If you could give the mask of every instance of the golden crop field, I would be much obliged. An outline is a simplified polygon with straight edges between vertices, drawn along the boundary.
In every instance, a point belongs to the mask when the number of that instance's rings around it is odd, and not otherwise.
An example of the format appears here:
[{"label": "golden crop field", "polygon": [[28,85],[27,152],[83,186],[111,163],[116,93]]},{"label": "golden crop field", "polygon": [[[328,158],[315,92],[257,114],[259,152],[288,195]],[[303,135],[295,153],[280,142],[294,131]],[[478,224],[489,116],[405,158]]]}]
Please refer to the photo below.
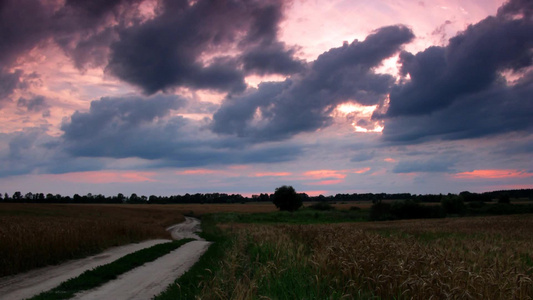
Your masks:
[{"label": "golden crop field", "polygon": [[292,297],[310,299],[368,299],[374,297],[384,299],[533,299],[533,218],[531,214],[508,216],[383,222],[307,225],[226,224],[220,227],[233,238],[233,243],[213,280],[203,282],[202,299],[272,299]]},{"label": "golden crop field", "polygon": [[184,221],[183,214],[192,214],[199,216],[207,213],[220,212],[266,212],[275,210],[275,206],[271,203],[235,204],[214,204],[152,205],[88,204],[15,204],[1,203],[0,208],[0,277],[51,264],[55,264],[68,259],[85,256],[99,252],[109,247],[156,238],[171,238],[165,230],[168,226]]},{"label": "golden crop field", "polygon": [[88,205],[17,204],[0,204],[0,276],[12,274],[38,267],[58,263],[67,259],[85,256],[99,252],[108,247],[154,238],[170,238],[165,230],[166,226],[178,223],[184,220],[180,212],[169,208],[124,206]]}]

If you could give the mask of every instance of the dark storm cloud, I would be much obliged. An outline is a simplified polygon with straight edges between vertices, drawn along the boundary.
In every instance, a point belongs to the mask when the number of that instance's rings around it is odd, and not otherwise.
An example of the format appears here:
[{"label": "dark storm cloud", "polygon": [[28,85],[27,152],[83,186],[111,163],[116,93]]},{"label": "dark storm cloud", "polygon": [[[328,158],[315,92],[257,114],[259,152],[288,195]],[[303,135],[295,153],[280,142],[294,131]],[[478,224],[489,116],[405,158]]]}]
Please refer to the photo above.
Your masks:
[{"label": "dark storm cloud", "polygon": [[241,59],[243,63],[244,70],[248,73],[254,73],[262,75],[267,74],[281,74],[288,75],[300,72],[305,68],[305,63],[294,58],[295,48],[287,47],[284,42],[277,41],[277,36],[279,29],[279,24],[283,18],[280,3],[274,2],[263,9],[260,14],[256,14],[246,38],[241,44],[245,49]]},{"label": "dark storm cloud", "polygon": [[294,59],[294,49],[284,50],[287,48],[283,43],[279,42],[265,46],[259,46],[250,49],[242,55],[242,59],[244,66],[244,70],[248,73],[255,73],[260,75],[271,74],[279,74],[288,75],[301,72],[305,69],[305,63]]},{"label": "dark storm cloud", "polygon": [[[88,57],[82,59],[89,62],[94,51],[86,51],[90,44],[94,44],[94,48],[102,46],[102,40],[109,32],[101,29],[110,26],[114,23],[125,18],[116,9],[119,2],[136,2],[132,1],[67,1],[64,5],[53,1],[17,0],[4,0],[0,6],[0,66],[9,67],[15,60],[34,48],[46,43],[52,39],[69,54],[75,54],[78,44]],[[77,57],[73,57],[77,65],[83,65],[77,61]],[[111,43],[108,38],[105,43]],[[108,15],[112,18],[103,18]],[[80,60],[82,56],[78,53]]]},{"label": "dark storm cloud", "polygon": [[[533,113],[533,73],[527,71],[533,64],[533,20],[531,16],[531,1],[512,1],[500,8],[497,16],[487,18],[474,25],[470,25],[466,30],[450,40],[446,47],[432,47],[416,54],[403,52],[400,57],[402,65],[401,71],[404,75],[409,74],[411,79],[393,88],[390,97],[390,106],[385,116],[386,120],[384,134],[386,140],[401,142],[422,141],[436,138],[445,139],[455,139],[470,138],[514,131],[529,131],[533,126],[533,121],[530,117]],[[509,82],[501,75],[504,70],[522,78],[516,82]]]},{"label": "dark storm cloud", "polygon": [[1,1],[0,8],[0,102],[8,100],[8,96],[12,94],[14,90],[21,86],[23,72],[20,70],[10,70],[12,66],[20,55],[25,53],[42,41],[48,31],[48,20],[52,12],[51,8],[36,1],[27,0],[13,1]]},{"label": "dark storm cloud", "polygon": [[384,133],[386,140],[394,142],[404,143],[421,142],[436,139],[451,140],[472,138],[512,132],[531,132],[533,128],[533,122],[531,118],[533,111],[533,74],[531,74],[514,86],[508,86],[503,84],[472,95],[463,97],[445,108],[426,115],[406,116],[388,119],[385,126]]},{"label": "dark storm cloud", "polygon": [[270,145],[260,148],[246,147],[236,139],[230,139],[222,140],[215,137],[207,130],[202,130],[202,124],[179,116],[169,116],[170,112],[185,106],[184,100],[158,95],[148,99],[140,98],[105,98],[92,102],[90,111],[85,113],[76,112],[71,118],[70,122],[63,124],[62,129],[64,131],[62,147],[71,155],[75,157],[114,158],[124,158],[135,157],[154,161],[151,167],[190,166],[199,166],[209,164],[254,163],[287,161],[295,159],[301,152],[300,148],[296,146],[278,145]]},{"label": "dark storm cloud", "polygon": [[[233,92],[242,92],[246,87],[244,80],[245,72],[286,74],[301,69],[301,63],[292,58],[293,51],[277,40],[278,23],[281,19],[284,1],[213,1],[201,0],[191,4],[183,2],[164,1],[161,14],[147,22],[121,30],[119,40],[112,45],[108,71],[123,80],[141,87],[148,95],[157,91],[180,86],[196,88],[214,89]],[[210,61],[205,61],[204,56],[215,57]],[[220,54],[228,51],[229,58]],[[284,59],[280,63],[275,58]]]},{"label": "dark storm cloud", "polygon": [[[65,2],[24,0],[5,0],[0,7],[0,77],[14,76],[9,70],[17,59],[36,47],[45,46],[51,42],[59,46],[78,68],[107,66],[108,72],[123,80],[140,87],[148,94],[180,86],[236,92],[243,91],[246,87],[244,80],[246,73],[269,74],[274,73],[289,74],[302,70],[303,63],[293,57],[295,50],[278,40],[279,22],[283,19],[284,0],[256,1],[233,0],[229,1],[182,1],[158,0],[154,18],[146,20],[140,9],[141,0],[86,1],[70,0]],[[3,94],[10,94],[14,88],[6,83],[2,88]]]},{"label": "dark storm cloud", "polygon": [[43,4],[39,1],[27,0],[7,0],[1,2],[0,7],[0,68],[9,66],[16,60],[19,55],[36,46],[46,36],[50,29],[50,18],[53,13],[52,8]]},{"label": "dark storm cloud", "polygon": [[414,36],[408,28],[401,26],[391,26],[379,29],[361,42],[357,40],[350,44],[345,43],[342,47],[329,50],[318,57],[306,71],[283,82],[261,83],[257,90],[251,90],[239,97],[228,97],[213,117],[212,129],[215,133],[236,135],[242,137],[247,137],[253,142],[285,139],[301,132],[310,132],[329,125],[331,121],[330,112],[340,103],[350,100],[366,105],[381,104],[395,80],[392,76],[374,73],[373,68],[398,51],[404,43],[409,42]]},{"label": "dark storm cloud", "polygon": [[106,61],[107,49],[112,40],[111,29],[101,30],[103,26],[110,26],[117,18],[103,18],[104,15],[109,14],[116,5],[111,3],[117,1],[97,1],[107,5],[99,5],[97,11],[93,1],[69,1],[63,6],[60,2],[50,1],[20,0],[3,0],[0,5],[0,101],[8,96],[17,88],[24,88],[24,83],[21,78],[25,75],[19,70],[12,71],[16,66],[17,60],[24,57],[28,52],[40,46],[44,46],[52,40],[58,44],[73,60],[77,67],[82,68],[87,64],[96,65],[103,65]]},{"label": "dark storm cloud", "polygon": [[68,140],[74,141],[77,140],[81,141],[101,135],[108,136],[112,136],[117,132],[131,130],[139,127],[144,123],[151,123],[157,118],[167,116],[172,109],[177,109],[185,104],[185,101],[175,97],[158,95],[147,99],[139,97],[110,98],[106,97],[100,100],[91,102],[90,112],[86,113],[76,112],[71,116],[71,123],[63,124],[62,129],[65,132],[64,137]]},{"label": "dark storm cloud", "polygon": [[[80,14],[84,14],[91,18],[95,19],[99,18],[113,10],[120,4],[124,2],[133,2],[135,1],[115,0],[94,0],[90,1],[80,0],[68,0],[64,3],[66,7],[70,7],[76,9]],[[139,2],[138,0],[134,2]]]}]

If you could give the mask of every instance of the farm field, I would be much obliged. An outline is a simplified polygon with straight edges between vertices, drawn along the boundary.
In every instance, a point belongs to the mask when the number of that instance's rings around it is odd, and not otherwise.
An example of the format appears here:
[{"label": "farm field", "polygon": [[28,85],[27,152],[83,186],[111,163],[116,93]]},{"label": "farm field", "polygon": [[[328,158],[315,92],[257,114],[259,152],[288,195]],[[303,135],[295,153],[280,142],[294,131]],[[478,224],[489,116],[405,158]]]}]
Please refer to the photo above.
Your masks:
[{"label": "farm field", "polygon": [[[108,247],[153,238],[170,238],[166,228],[183,220],[183,215],[193,215],[201,218],[205,237],[215,242],[208,250],[194,272],[195,267],[158,299],[174,299],[180,295],[194,295],[203,299],[427,299],[467,298],[478,299],[533,299],[533,214],[517,215],[365,222],[363,216],[369,211],[361,202],[336,204],[333,211],[318,211],[306,208],[293,213],[278,212],[272,203],[153,205],[99,205],[0,204],[0,255],[1,270],[9,270],[12,274],[38,267],[44,259],[50,264],[99,252]],[[363,209],[351,209],[354,205]]]},{"label": "farm field", "polygon": [[0,277],[14,274],[51,264],[57,264],[65,260],[83,257],[100,252],[105,249],[111,247],[149,239],[170,238],[169,233],[165,229],[170,226],[184,221],[184,214],[200,216],[207,213],[222,212],[254,213],[275,211],[275,207],[271,203],[233,204],[216,204],[210,205],[194,204],[172,205],[139,205],[91,204],[15,204],[1,203],[0,210]]},{"label": "farm field", "polygon": [[17,273],[51,264],[56,264],[69,259],[82,257],[97,253],[107,248],[139,241],[158,238],[169,238],[169,234],[165,230],[166,226],[178,223],[184,220],[183,216],[178,210],[170,208],[149,207],[92,205],[15,204],[1,204],[0,209],[0,277]]},{"label": "farm field", "polygon": [[382,299],[533,299],[533,215],[511,215],[502,216],[373,222],[366,222],[335,224],[219,224],[219,228],[224,232],[230,241],[222,260],[215,266],[213,275],[206,274],[201,285],[200,298],[205,299],[367,299],[371,298]]}]

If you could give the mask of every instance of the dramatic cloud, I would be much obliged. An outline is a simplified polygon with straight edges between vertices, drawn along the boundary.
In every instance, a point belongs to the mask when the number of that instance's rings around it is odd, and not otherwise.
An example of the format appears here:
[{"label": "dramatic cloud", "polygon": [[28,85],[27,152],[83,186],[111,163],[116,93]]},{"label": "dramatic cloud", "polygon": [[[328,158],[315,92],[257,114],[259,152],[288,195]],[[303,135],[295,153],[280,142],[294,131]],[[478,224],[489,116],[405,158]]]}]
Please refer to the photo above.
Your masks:
[{"label": "dramatic cloud", "polygon": [[72,116],[70,121],[62,126],[64,145],[67,152],[76,157],[137,158],[153,161],[152,167],[189,166],[200,166],[208,164],[257,163],[275,162],[293,160],[301,151],[299,147],[287,145],[272,145],[260,148],[243,148],[236,140],[222,140],[215,137],[208,131],[202,128],[202,123],[179,116],[170,116],[171,112],[186,105],[185,101],[176,97],[157,95],[149,98],[132,97],[128,98],[105,98],[92,102],[90,111],[85,113],[77,112]]},{"label": "dramatic cloud", "polygon": [[231,134],[247,138],[255,142],[286,139],[301,132],[310,132],[329,125],[332,120],[330,113],[342,102],[351,101],[366,105],[382,104],[394,80],[393,76],[382,74],[376,74],[372,68],[379,66],[382,61],[397,52],[403,44],[409,42],[414,36],[408,28],[401,26],[383,27],[370,35],[362,42],[356,41],[328,51],[319,56],[308,70],[283,82],[261,83],[258,88],[238,97],[228,97],[213,117],[212,131],[221,134]]},{"label": "dramatic cloud", "polygon": [[421,141],[435,139],[461,139],[517,131],[527,132],[533,128],[533,120],[530,116],[533,110],[533,73],[531,67],[533,63],[533,24],[531,4],[527,1],[512,1],[500,9],[497,16],[487,18],[476,24],[470,26],[463,32],[450,40],[446,47],[431,47],[414,55],[407,52],[400,53],[401,73],[410,77],[401,84],[394,87],[390,95],[390,105],[385,117],[386,121],[383,133],[386,140],[401,142]]},{"label": "dramatic cloud", "polygon": [[292,58],[294,51],[277,40],[278,22],[282,19],[283,1],[213,1],[200,0],[192,4],[187,1],[163,1],[160,15],[141,24],[121,30],[119,40],[112,45],[108,70],[121,79],[141,87],[146,93],[151,94],[158,91],[180,86],[204,89],[215,89],[224,91],[241,92],[246,88],[244,81],[245,72],[252,72],[261,74],[272,73],[286,74],[302,69],[302,63]]},{"label": "dramatic cloud", "polygon": [[323,195],[341,192],[456,192],[471,188],[481,192],[496,186],[531,186],[533,135],[533,2],[525,0],[469,1],[447,0],[447,7],[427,2],[424,6],[409,0],[388,1],[380,0],[361,6],[364,1],[246,0],[0,0],[0,186],[1,192],[27,189],[76,192],[141,193],[174,194],[178,192],[270,192],[278,185],[291,184],[301,192],[316,184]]}]

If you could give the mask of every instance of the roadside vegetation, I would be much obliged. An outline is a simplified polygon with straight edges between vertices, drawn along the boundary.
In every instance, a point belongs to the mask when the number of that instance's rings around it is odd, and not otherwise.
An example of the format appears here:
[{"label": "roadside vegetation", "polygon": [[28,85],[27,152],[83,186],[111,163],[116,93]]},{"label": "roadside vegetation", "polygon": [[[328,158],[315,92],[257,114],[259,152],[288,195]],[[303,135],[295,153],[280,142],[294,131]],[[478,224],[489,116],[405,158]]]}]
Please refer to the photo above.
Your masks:
[{"label": "roadside vegetation", "polygon": [[[338,224],[218,224],[228,241],[225,245],[225,254],[217,256],[223,259],[207,268],[194,284],[187,284],[196,287],[195,291],[187,290],[188,296],[193,294],[202,299],[428,299],[432,298],[443,299],[533,299],[533,219],[531,215],[502,216],[350,223]],[[180,294],[180,285],[174,285],[174,299],[190,299]]]},{"label": "roadside vegetation", "polygon": [[200,234],[201,237],[209,241],[213,242],[206,251],[194,265],[185,273],[181,276],[163,292],[154,298],[156,300],[194,299],[196,299],[200,292],[204,287],[205,283],[211,280],[214,274],[218,272],[224,267],[220,262],[224,260],[226,255],[228,255],[231,248],[234,243],[233,239],[229,235],[225,233],[218,227],[216,222],[211,215],[206,215],[202,217],[202,231]]},{"label": "roadside vegetation", "polygon": [[153,261],[158,258],[169,253],[194,239],[183,239],[181,240],[155,245],[151,247],[143,249],[127,255],[111,263],[94,268],[83,273],[77,277],[68,280],[62,283],[57,287],[31,298],[33,300],[45,300],[68,299],[72,298],[77,293],[95,288],[117,278],[118,276],[127,272],[146,263]]}]

